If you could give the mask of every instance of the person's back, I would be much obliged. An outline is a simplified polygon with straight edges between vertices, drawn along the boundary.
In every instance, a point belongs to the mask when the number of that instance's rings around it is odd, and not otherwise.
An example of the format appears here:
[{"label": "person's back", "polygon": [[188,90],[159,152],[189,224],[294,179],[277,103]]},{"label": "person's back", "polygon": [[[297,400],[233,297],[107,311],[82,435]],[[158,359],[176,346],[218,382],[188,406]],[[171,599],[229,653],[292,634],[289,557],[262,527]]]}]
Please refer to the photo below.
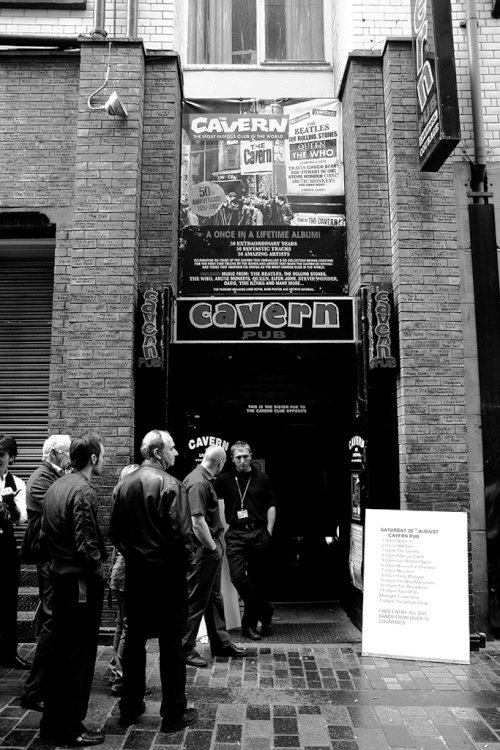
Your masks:
[{"label": "person's back", "polygon": [[184,538],[190,534],[190,524],[186,523],[187,515],[187,503],[183,492],[179,493],[180,482],[157,465],[146,460],[135,472],[125,477],[117,491],[113,509],[113,532],[119,539],[120,549],[125,558],[139,562],[166,562],[179,555],[185,555],[185,545]]},{"label": "person's back", "polygon": [[104,550],[101,534],[97,521],[97,511],[95,507],[95,492],[85,477],[77,470],[55,481],[48,489],[44,499],[41,529],[41,539],[51,561],[51,571],[56,574],[64,574],[95,571],[101,573]]},{"label": "person's back", "polygon": [[194,708],[187,709],[185,690],[186,670],[182,649],[182,636],[186,617],[187,583],[186,578],[189,541],[192,527],[186,490],[178,480],[170,476],[166,470],[174,464],[177,453],[170,433],[162,430],[152,430],[143,438],[140,451],[145,460],[137,470],[129,475],[117,486],[110,518],[110,539],[125,558],[125,608],[127,615],[127,629],[123,652],[123,679],[120,704],[120,725],[128,726],[136,722],[146,709],[144,700],[145,688],[146,642],[151,637],[158,637],[162,693],[160,712],[162,717],[161,732],[175,732],[196,721],[197,712]]}]

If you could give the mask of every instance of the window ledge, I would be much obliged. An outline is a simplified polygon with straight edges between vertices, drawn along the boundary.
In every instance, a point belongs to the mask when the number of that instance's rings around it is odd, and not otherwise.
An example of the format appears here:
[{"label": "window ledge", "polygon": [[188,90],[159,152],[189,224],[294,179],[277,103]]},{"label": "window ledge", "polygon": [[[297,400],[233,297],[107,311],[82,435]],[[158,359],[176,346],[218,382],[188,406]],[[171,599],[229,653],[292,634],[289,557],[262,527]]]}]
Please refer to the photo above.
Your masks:
[{"label": "window ledge", "polygon": [[0,8],[38,9],[52,9],[57,10],[61,9],[66,10],[81,10],[86,9],[86,0],[0,0]]},{"label": "window ledge", "polygon": [[307,70],[313,72],[320,70],[332,70],[332,66],[329,62],[315,63],[283,63],[267,61],[258,65],[239,65],[225,64],[227,65],[217,64],[212,65],[204,64],[184,64],[184,71],[195,71],[199,72],[204,71],[210,72],[215,71],[232,71],[236,72],[244,70],[254,71],[252,72],[265,71],[270,68],[276,69],[278,66],[280,70],[287,71]]}]

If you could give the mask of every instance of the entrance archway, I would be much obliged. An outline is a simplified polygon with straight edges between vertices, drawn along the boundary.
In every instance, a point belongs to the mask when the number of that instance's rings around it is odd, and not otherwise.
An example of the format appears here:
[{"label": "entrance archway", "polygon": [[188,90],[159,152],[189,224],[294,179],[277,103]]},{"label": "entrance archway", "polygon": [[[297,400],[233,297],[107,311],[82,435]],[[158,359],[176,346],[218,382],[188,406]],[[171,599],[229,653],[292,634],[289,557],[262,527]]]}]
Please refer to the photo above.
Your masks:
[{"label": "entrance archway", "polygon": [[270,344],[248,346],[172,345],[169,397],[169,422],[180,454],[175,471],[179,479],[189,471],[210,441],[221,440],[226,448],[239,438],[250,443],[254,458],[271,479],[278,499],[277,519],[273,544],[274,552],[269,577],[270,596],[273,601],[330,601],[339,599],[348,577],[348,548],[350,511],[348,443],[353,416],[356,379],[354,347],[345,345],[274,346]]}]

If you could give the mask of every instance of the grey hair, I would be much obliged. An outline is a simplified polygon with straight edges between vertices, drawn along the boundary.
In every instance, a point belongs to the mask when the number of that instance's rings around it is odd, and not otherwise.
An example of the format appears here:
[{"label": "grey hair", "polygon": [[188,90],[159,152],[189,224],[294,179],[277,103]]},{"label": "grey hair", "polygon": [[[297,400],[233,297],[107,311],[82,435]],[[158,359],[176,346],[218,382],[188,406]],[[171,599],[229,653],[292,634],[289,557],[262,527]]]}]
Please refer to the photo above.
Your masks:
[{"label": "grey hair", "polygon": [[173,446],[173,440],[171,436],[167,431],[159,430],[152,430],[145,435],[142,441],[140,450],[141,454],[146,460],[154,457],[154,450],[157,449],[161,451],[169,441]]},{"label": "grey hair", "polygon": [[69,449],[71,442],[71,437],[68,435],[55,434],[50,436],[44,443],[42,449],[42,459],[48,459],[52,451],[56,451],[61,450],[61,448],[65,446],[65,448],[69,453]]}]

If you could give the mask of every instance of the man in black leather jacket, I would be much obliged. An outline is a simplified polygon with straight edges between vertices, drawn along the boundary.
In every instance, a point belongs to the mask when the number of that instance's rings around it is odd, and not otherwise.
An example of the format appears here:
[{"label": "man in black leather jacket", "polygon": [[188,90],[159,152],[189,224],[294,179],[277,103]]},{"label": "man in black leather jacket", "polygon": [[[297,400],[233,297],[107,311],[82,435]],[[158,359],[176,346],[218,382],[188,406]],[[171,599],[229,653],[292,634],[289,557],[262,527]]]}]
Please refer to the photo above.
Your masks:
[{"label": "man in black leather jacket", "polygon": [[106,552],[97,520],[97,495],[90,482],[93,475],[101,475],[105,450],[101,438],[95,433],[88,433],[72,440],[69,452],[74,471],[56,480],[47,491],[43,504],[41,539],[50,559],[50,574],[53,587],[52,610],[52,628],[46,643],[43,716],[40,726],[40,737],[43,742],[74,747],[101,744],[105,738],[103,733],[88,731],[83,724],[88,706],[96,658],[104,589],[104,563]]},{"label": "man in black leather jacket", "polygon": [[171,435],[167,431],[153,430],[143,438],[141,452],[145,460],[137,470],[126,477],[118,487],[111,512],[110,539],[125,557],[125,606],[128,624],[123,656],[123,684],[120,705],[120,722],[124,727],[134,723],[144,711],[146,644],[148,638],[157,637],[159,642],[162,701],[160,710],[163,732],[175,732],[197,720],[197,709],[187,707],[185,690],[186,682],[186,668],[182,646],[182,637],[186,619],[187,603],[187,583],[186,578],[190,537],[192,527],[190,511],[185,488],[178,480],[168,474],[166,470],[174,464],[177,455]]}]

